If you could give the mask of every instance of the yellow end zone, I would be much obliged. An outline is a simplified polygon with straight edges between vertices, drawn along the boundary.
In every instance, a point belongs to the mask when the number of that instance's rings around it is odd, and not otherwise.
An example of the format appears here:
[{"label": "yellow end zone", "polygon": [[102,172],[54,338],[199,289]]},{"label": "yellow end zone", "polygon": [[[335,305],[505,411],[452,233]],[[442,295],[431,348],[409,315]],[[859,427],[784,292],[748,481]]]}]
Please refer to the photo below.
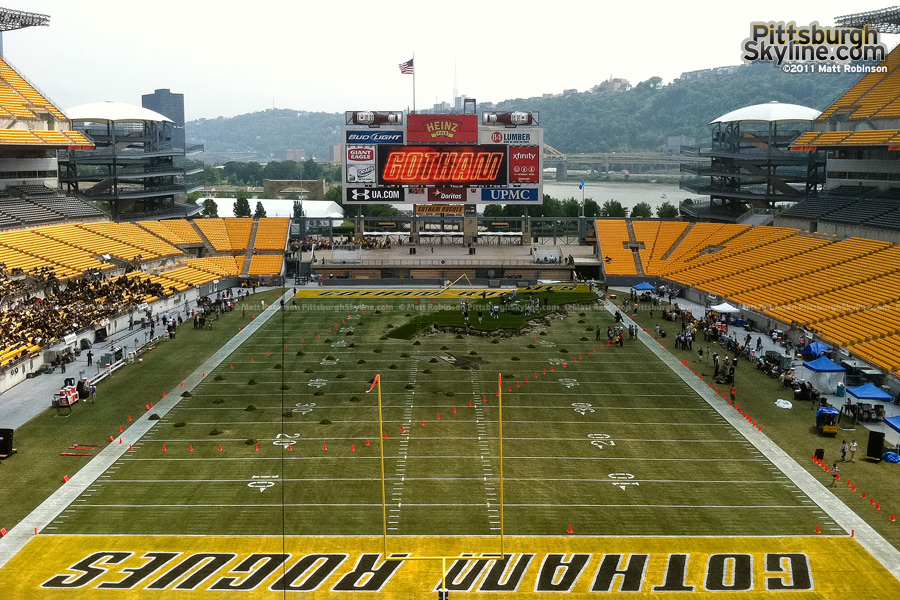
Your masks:
[{"label": "yellow end zone", "polygon": [[[382,537],[286,538],[283,553],[281,537],[44,536],[36,537],[0,571],[0,598],[99,598],[258,599],[301,593],[303,598],[432,598],[441,581],[440,561],[382,561]],[[560,592],[583,598],[597,594],[631,592],[628,597],[650,597],[678,593],[680,597],[746,599],[788,595],[795,599],[900,598],[900,583],[851,537],[723,538],[605,538],[572,536],[568,537],[506,537],[506,560],[448,562],[447,585],[454,599],[501,593],[517,599],[559,598]],[[435,537],[392,537],[387,548],[394,555],[430,556],[489,553],[496,550],[497,538]]]},{"label": "yellow end zone", "polygon": [[[419,289],[395,290],[355,289],[306,289],[298,290],[294,298],[336,298],[340,299],[357,298],[363,298],[386,299],[390,298],[407,299],[441,299],[494,298],[512,293],[511,289],[450,289],[429,290]],[[582,284],[543,284],[515,290],[519,293],[529,293],[563,291],[567,292],[584,293],[590,293],[589,286]]]}]

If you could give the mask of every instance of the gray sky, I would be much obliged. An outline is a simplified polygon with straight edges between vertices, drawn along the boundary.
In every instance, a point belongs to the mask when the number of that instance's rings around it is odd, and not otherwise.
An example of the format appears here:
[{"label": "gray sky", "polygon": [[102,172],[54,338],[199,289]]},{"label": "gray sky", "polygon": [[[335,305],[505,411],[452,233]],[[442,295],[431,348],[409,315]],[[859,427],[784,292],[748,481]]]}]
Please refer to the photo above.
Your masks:
[{"label": "gray sky", "polygon": [[[134,0],[3,0],[3,7],[49,14],[51,25],[3,34],[4,57],[62,109],[89,102],[115,100],[140,105],[140,95],[161,87],[185,94],[186,119],[227,117],[274,107],[318,111],[411,109],[413,76],[400,74],[398,65],[415,55],[416,108],[429,108],[437,101],[452,101],[455,63],[458,92],[485,102],[528,97],[574,88],[582,92],[611,76],[626,78],[634,84],[658,74],[666,83],[686,71],[740,63],[741,43],[749,34],[751,20],[833,23],[836,16],[891,6],[885,1],[688,1],[603,2],[596,0],[554,0],[546,3],[523,0],[432,2],[397,0],[286,1]],[[887,39],[889,49],[896,43],[896,35]]]}]

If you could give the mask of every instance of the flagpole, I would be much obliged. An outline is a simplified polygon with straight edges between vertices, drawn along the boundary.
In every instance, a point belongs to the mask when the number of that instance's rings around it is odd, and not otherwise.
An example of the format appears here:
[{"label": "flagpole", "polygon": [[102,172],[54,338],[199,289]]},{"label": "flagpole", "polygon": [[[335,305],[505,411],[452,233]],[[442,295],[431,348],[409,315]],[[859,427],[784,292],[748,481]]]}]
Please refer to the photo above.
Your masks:
[{"label": "flagpole", "polygon": [[415,74],[416,70],[414,60],[414,52],[413,55],[413,59],[412,57],[413,67],[413,74],[412,72],[413,78],[413,113],[417,112],[416,111],[415,106],[415,90],[416,92],[415,79],[416,75]]}]

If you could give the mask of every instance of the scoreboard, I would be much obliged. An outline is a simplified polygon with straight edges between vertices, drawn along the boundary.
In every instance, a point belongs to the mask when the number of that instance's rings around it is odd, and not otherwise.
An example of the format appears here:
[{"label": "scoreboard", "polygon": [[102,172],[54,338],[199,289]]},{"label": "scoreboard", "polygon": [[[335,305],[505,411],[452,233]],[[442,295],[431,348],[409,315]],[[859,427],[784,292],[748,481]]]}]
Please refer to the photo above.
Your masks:
[{"label": "scoreboard", "polygon": [[342,172],[345,203],[439,204],[542,204],[542,146],[543,130],[537,126],[537,113],[483,113],[480,126],[476,115],[409,114],[404,124],[401,112],[347,112],[347,125],[342,132]]}]

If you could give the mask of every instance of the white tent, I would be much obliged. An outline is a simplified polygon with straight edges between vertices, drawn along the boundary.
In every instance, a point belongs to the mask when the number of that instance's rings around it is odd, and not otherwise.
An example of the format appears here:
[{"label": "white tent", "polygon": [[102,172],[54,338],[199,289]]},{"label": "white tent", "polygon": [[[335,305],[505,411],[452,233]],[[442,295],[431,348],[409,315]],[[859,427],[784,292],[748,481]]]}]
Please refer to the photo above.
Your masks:
[{"label": "white tent", "polygon": [[724,303],[710,307],[710,310],[715,311],[718,313],[736,313],[740,312],[739,309],[727,303]]},{"label": "white tent", "polygon": [[816,360],[803,363],[805,378],[809,380],[815,388],[821,392],[829,394],[835,393],[838,385],[843,383],[846,371],[847,370],[824,356]]}]

